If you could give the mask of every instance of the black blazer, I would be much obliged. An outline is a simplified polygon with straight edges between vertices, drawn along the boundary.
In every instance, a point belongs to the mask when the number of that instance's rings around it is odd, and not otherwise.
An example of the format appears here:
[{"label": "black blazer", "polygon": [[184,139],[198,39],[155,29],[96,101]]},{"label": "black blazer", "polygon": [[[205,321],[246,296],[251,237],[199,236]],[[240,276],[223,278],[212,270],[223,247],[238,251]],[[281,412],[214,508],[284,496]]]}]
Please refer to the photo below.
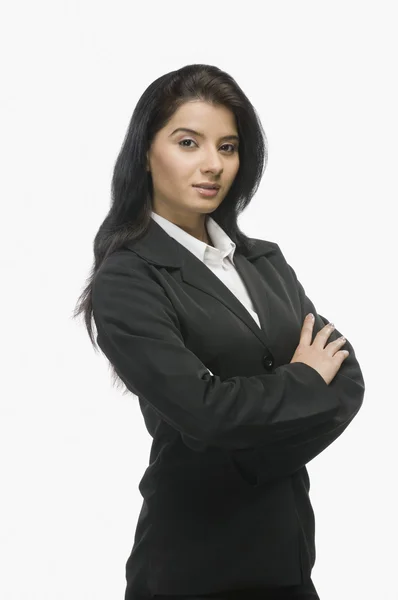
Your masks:
[{"label": "black blazer", "polygon": [[[315,313],[314,336],[329,320],[318,314],[276,242],[255,239],[250,253],[235,252],[234,261],[258,312],[261,330],[243,305],[211,270],[152,219],[147,235],[108,256],[94,278],[92,301],[98,344],[129,390],[138,396],[146,426],[153,439],[148,467],[139,484],[143,500],[130,557],[126,565],[126,600],[156,594],[205,594],[253,587],[298,585],[309,578],[315,561],[314,516],[309,497],[310,482],[305,465],[340,436],[358,412],[364,397],[364,378],[349,340],[344,346],[350,353],[329,386],[315,369],[303,363],[289,363],[297,346],[306,313]],[[327,343],[342,335],[336,328]]]}]

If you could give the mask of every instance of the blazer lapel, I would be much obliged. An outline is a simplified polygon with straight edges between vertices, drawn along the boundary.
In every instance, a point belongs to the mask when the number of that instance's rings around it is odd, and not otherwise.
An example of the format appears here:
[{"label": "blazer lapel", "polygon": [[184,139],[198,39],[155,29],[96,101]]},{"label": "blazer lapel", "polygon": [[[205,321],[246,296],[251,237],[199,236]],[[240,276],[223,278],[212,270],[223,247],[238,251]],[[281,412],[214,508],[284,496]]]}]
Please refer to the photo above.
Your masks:
[{"label": "blazer lapel", "polygon": [[261,329],[245,307],[219,278],[201,261],[173,238],[167,234],[157,222],[152,219],[146,235],[138,240],[128,242],[124,245],[149,263],[166,268],[171,271],[173,276],[188,285],[195,287],[212,296],[222,303],[247,325],[263,344],[269,346],[269,338],[267,332],[269,325],[269,299],[267,295],[267,288],[254,265],[253,261],[261,256],[268,256],[274,253],[275,249],[273,243],[262,240],[253,239],[253,247],[244,255],[235,251],[234,258],[235,266],[245,285],[251,298],[261,325]]}]

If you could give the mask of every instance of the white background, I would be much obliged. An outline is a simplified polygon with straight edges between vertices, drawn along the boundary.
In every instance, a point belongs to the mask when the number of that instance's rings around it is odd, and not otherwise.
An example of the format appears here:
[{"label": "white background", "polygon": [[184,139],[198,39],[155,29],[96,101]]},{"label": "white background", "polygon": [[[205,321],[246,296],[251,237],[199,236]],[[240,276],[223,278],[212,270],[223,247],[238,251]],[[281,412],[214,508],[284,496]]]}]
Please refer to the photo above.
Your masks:
[{"label": "white background", "polygon": [[363,408],[343,436],[308,465],[316,521],[317,558],[312,577],[322,600],[398,600],[397,581],[396,457],[397,388],[393,381],[397,368],[397,235],[397,65],[398,43],[394,2],[313,1],[267,2],[151,2],[144,9],[139,2],[66,1],[8,3],[3,9],[1,31],[2,80],[1,107],[2,190],[1,199],[1,331],[0,484],[0,597],[9,600],[123,600],[125,588],[124,569],[132,544],[141,501],[138,484],[148,463],[151,439],[145,428],[136,397],[113,389],[105,357],[94,353],[82,323],[70,316],[91,268],[93,239],[109,208],[111,171],[136,103],[147,86],[160,75],[191,63],[210,63],[228,72],[236,79],[259,113],[269,142],[269,161],[260,189],[239,222],[246,235],[278,242],[316,308],[352,342],[365,377],[366,389]]}]

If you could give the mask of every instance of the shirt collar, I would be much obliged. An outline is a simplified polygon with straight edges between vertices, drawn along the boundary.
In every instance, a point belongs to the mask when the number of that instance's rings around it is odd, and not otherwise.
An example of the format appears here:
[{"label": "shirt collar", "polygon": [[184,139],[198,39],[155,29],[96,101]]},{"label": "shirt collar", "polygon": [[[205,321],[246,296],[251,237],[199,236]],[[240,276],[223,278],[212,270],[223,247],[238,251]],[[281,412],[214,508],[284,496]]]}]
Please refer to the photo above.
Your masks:
[{"label": "shirt collar", "polygon": [[203,262],[205,258],[212,258],[221,261],[228,256],[233,263],[233,257],[237,246],[218,224],[210,215],[207,216],[206,221],[207,232],[210,237],[214,247],[208,245],[185,231],[180,227],[151,210],[151,217],[172,237],[188,249]]}]

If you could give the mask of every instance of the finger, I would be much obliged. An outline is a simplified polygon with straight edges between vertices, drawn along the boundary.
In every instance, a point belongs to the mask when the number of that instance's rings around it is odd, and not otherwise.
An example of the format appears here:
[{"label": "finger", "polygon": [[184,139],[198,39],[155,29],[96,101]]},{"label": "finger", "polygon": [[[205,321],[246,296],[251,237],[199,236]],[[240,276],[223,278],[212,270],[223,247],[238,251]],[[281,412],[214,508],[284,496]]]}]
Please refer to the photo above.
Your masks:
[{"label": "finger", "polygon": [[328,339],[334,330],[335,328],[333,323],[329,323],[319,330],[314,340],[314,345],[319,348],[323,349],[327,343]]},{"label": "finger", "polygon": [[332,357],[333,356],[338,352],[342,350],[347,341],[344,337],[340,337],[333,341],[334,342],[329,342],[326,347],[326,349]]},{"label": "finger", "polygon": [[334,358],[338,358],[340,365],[341,365],[344,360],[349,356],[349,351],[347,350],[342,350],[335,353]]},{"label": "finger", "polygon": [[308,346],[311,345],[313,332],[314,322],[314,318],[310,316],[311,313],[306,316],[306,317],[303,323],[303,324],[300,337],[300,344]]}]

